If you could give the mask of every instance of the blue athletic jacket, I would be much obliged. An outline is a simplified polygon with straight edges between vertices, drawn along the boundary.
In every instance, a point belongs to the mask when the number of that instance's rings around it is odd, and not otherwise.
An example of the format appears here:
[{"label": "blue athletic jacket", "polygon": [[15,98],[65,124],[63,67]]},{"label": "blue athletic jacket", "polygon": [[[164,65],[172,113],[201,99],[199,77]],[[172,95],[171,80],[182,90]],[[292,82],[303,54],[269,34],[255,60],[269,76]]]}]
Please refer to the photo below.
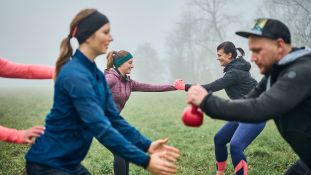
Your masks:
[{"label": "blue athletic jacket", "polygon": [[52,109],[46,118],[45,125],[46,129],[44,135],[38,138],[26,155],[26,161],[36,163],[63,170],[70,172],[83,160],[87,153],[94,137],[108,149],[118,155],[138,165],[145,167],[148,165],[150,157],[145,153],[152,142],[140,134],[135,128],[130,125],[121,117],[115,104],[110,90],[107,85],[104,75],[97,67],[95,63],[91,62],[81,51],[77,50],[72,59],[63,66],[55,82],[54,97],[54,103]]}]

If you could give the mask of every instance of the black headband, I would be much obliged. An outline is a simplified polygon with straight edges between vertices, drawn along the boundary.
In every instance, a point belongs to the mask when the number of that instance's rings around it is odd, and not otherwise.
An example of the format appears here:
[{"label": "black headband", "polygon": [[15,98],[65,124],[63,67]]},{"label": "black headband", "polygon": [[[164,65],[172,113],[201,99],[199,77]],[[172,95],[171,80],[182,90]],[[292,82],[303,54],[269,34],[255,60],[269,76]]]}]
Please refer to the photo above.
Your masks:
[{"label": "black headband", "polygon": [[77,32],[74,37],[76,37],[79,43],[80,44],[81,44],[87,40],[85,39],[87,39],[100,28],[107,23],[109,23],[109,21],[107,17],[101,13],[97,11],[96,11],[85,18],[80,21],[77,26],[76,32]]}]

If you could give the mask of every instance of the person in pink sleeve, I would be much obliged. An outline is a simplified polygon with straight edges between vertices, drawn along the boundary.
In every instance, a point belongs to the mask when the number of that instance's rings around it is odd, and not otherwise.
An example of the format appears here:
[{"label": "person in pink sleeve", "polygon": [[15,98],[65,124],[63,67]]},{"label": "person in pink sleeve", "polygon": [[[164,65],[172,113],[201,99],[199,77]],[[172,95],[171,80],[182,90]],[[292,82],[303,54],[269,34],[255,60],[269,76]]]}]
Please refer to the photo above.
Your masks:
[{"label": "person in pink sleeve", "polygon": [[[10,61],[3,58],[0,58],[0,77],[7,78],[11,78],[34,79],[52,79],[54,74],[54,67],[45,66],[41,65],[36,65],[22,64],[14,63]],[[34,140],[32,139],[40,136],[40,135],[44,133],[45,128],[42,126],[35,126],[25,130],[19,130],[8,128],[1,126],[0,127],[0,141],[10,142],[14,143],[23,144],[33,144]]]},{"label": "person in pink sleeve", "polygon": [[7,78],[13,78],[32,79],[52,79],[53,77],[55,67],[40,65],[23,64],[15,63],[0,57],[0,77]]},{"label": "person in pink sleeve", "polygon": [[[164,85],[166,84],[161,85],[141,83],[133,80],[128,76],[133,68],[134,68],[133,63],[133,58],[132,54],[124,50],[119,51],[112,51],[107,54],[107,65],[105,71],[105,77],[110,88],[116,104],[120,112],[121,112],[130,96],[132,91],[149,92],[156,92],[173,91],[177,89],[172,85]],[[120,157],[114,154],[114,175],[129,175],[129,162]],[[167,139],[162,139],[164,145],[167,141]]]},{"label": "person in pink sleeve", "polygon": [[14,143],[23,144],[32,144],[34,143],[34,139],[32,139],[38,137],[42,134],[43,134],[45,128],[42,126],[35,126],[25,130],[19,130],[8,128],[1,126],[0,127],[0,141],[10,142]]}]

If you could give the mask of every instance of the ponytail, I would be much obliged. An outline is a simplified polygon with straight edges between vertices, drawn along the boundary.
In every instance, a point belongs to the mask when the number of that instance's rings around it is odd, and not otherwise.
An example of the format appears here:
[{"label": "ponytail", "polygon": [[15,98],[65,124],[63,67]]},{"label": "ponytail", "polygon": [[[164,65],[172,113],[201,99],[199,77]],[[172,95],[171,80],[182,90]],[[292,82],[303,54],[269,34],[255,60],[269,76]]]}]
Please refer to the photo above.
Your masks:
[{"label": "ponytail", "polygon": [[55,77],[57,77],[59,73],[62,66],[68,61],[69,61],[71,56],[72,56],[73,50],[70,43],[70,37],[66,37],[66,38],[62,40],[60,48],[60,54],[58,58],[57,57],[56,68]]},{"label": "ponytail", "polygon": [[68,61],[69,61],[73,53],[73,51],[72,47],[70,43],[70,39],[73,37],[77,38],[77,27],[79,22],[90,15],[97,11],[96,9],[85,9],[81,11],[75,16],[70,25],[69,36],[62,40],[60,48],[60,53],[57,59],[56,65],[56,69],[54,78],[56,78],[58,75],[63,65]]},{"label": "ponytail", "polygon": [[243,49],[241,48],[236,48],[240,53],[243,58],[245,55],[245,53]]},{"label": "ponytail", "polygon": [[106,69],[114,68],[113,67],[114,55],[117,53],[114,51],[112,51],[108,53],[107,56],[107,60]]}]

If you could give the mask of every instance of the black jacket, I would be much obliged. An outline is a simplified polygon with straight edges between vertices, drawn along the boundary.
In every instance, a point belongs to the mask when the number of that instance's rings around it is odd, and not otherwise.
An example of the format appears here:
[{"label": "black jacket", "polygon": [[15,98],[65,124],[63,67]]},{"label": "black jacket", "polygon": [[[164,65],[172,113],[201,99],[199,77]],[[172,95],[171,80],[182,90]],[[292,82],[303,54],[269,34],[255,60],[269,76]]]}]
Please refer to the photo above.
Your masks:
[{"label": "black jacket", "polygon": [[230,101],[221,99],[211,94],[210,94],[204,99],[200,105],[200,107],[205,113],[213,118],[222,119],[231,121],[252,122],[260,122],[273,119],[278,129],[282,136],[290,145],[302,160],[311,168],[311,49],[303,49],[295,50],[281,59],[277,64],[273,66],[272,71],[262,79],[255,89],[254,89],[243,99]]},{"label": "black jacket", "polygon": [[[235,59],[228,64],[224,69],[225,75],[221,78],[218,79],[213,82],[208,84],[202,85],[206,90],[214,92],[220,90],[225,89],[226,92],[230,99],[236,99],[241,98],[245,95],[249,93],[256,85],[257,83],[255,79],[251,77],[249,71],[251,67],[250,63],[245,60],[241,57],[240,57],[236,59]],[[191,86],[191,84],[186,84],[186,92]]]}]

